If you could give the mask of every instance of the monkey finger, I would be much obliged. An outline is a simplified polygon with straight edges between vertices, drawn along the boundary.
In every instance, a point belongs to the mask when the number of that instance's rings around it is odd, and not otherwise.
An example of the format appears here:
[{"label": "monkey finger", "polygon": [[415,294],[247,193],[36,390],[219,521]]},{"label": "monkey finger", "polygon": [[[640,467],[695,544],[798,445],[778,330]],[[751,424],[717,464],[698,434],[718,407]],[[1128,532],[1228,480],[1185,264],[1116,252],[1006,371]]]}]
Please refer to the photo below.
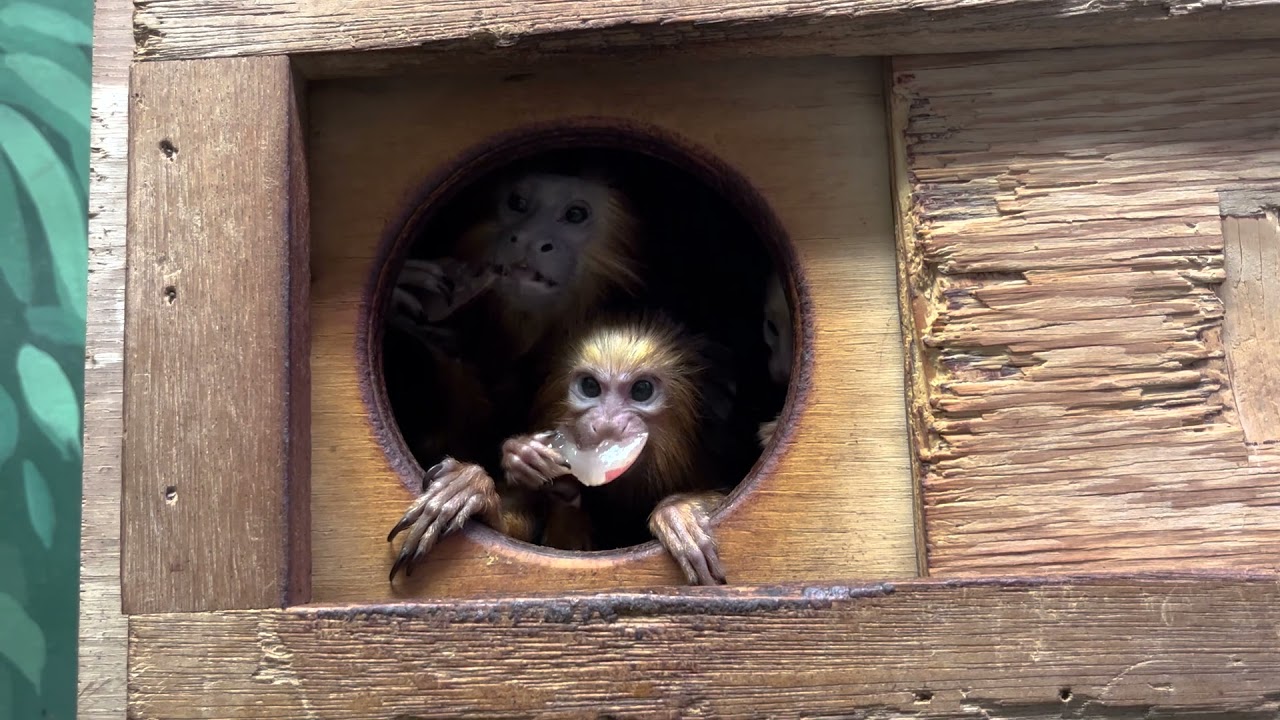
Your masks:
[{"label": "monkey finger", "polygon": [[472,517],[483,508],[486,499],[478,494],[469,498],[445,531],[445,534],[458,530]]},{"label": "monkey finger", "polygon": [[401,519],[392,529],[386,538],[389,543],[401,532],[413,524],[422,513],[425,506],[428,500],[428,496],[424,494],[419,496],[411,505],[408,511],[403,515]]},{"label": "monkey finger", "polygon": [[698,539],[698,546],[709,570],[709,576],[715,582],[707,584],[727,584],[724,571],[718,555],[718,550],[714,538],[703,529]]},{"label": "monkey finger", "polygon": [[421,317],[424,313],[422,305],[417,298],[407,291],[397,287],[393,288],[392,295],[391,309],[396,313],[417,319]]},{"label": "monkey finger", "polygon": [[665,513],[659,523],[659,540],[667,547],[669,554],[673,556],[684,572],[689,583],[694,585],[701,584],[701,580],[710,571],[704,567],[705,563],[697,549],[697,544],[682,519],[675,510]]},{"label": "monkey finger", "polygon": [[547,469],[547,476],[553,478],[564,473],[563,471],[572,469],[570,464],[563,456],[560,452],[540,442],[535,442],[534,447],[544,461]]},{"label": "monkey finger", "polygon": [[717,584],[717,573],[713,566],[713,558],[717,560],[713,541],[705,529],[696,511],[691,510],[680,516],[680,521],[677,525],[679,535],[697,575],[696,584],[707,585]]},{"label": "monkey finger", "polygon": [[546,480],[546,482],[550,482],[561,476],[569,474],[566,462],[545,456],[538,456],[535,468]]},{"label": "monkey finger", "polygon": [[506,474],[508,481],[515,484],[537,489],[548,481],[544,476],[517,456],[509,456],[506,463]]}]

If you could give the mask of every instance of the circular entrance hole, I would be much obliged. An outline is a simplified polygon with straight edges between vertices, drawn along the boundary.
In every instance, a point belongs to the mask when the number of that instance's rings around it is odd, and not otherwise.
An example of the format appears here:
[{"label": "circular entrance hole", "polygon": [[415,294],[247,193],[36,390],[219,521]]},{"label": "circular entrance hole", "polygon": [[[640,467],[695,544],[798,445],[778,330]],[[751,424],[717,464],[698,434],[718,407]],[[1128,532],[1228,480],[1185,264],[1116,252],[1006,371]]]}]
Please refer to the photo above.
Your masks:
[{"label": "circular entrance hole", "polygon": [[[734,405],[718,468],[735,488],[712,519],[743,500],[757,477],[769,469],[771,450],[787,437],[790,417],[798,406],[810,341],[804,316],[804,287],[790,242],[768,205],[740,174],[710,154],[660,130],[621,123],[581,120],[553,125],[532,126],[495,138],[469,151],[427,180],[384,240],[363,305],[357,351],[374,430],[400,480],[416,496],[425,470],[446,455],[481,464],[500,482],[500,449],[503,438],[528,431],[529,394],[510,407],[483,407],[490,429],[456,438],[459,425],[432,398],[458,389],[458,375],[422,372],[421,342],[388,325],[396,282],[408,259],[436,259],[449,255],[452,243],[496,209],[495,188],[530,171],[572,175],[605,169],[611,186],[626,197],[636,220],[642,291],[630,304],[657,310],[728,351],[733,371]],[[655,544],[642,526],[609,538],[599,538],[593,556],[644,551]],[[481,543],[513,544],[525,550],[556,555],[581,555],[522,542],[470,522],[462,531]],[[482,320],[460,325],[473,349],[494,326]],[[762,424],[777,420],[777,432],[763,450],[757,434]],[[765,314],[771,277],[776,301],[785,306],[782,316]],[[795,338],[778,352],[766,340],[766,335]],[[507,377],[508,383],[535,385],[539,379]],[[788,378],[777,375],[778,366],[790,369]]]}]

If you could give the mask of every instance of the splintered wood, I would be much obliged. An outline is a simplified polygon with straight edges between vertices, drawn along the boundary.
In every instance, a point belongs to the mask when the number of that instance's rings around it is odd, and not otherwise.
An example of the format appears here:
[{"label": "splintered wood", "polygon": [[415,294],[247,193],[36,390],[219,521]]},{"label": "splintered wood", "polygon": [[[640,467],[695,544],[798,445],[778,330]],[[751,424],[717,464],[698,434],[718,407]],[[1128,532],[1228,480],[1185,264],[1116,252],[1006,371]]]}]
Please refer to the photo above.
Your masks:
[{"label": "splintered wood", "polygon": [[1274,717],[1280,708],[1280,653],[1274,635],[1280,620],[1280,588],[1273,579],[1207,577],[1192,579],[1073,579],[1052,583],[934,581],[860,587],[733,588],[716,592],[661,595],[626,594],[384,607],[357,606],[130,617],[130,718],[590,718],[853,718]]},{"label": "splintered wood", "polygon": [[[912,351],[925,374],[915,388],[911,412],[920,465],[927,562],[932,575],[1207,567],[1280,568],[1280,459],[1276,454],[1280,293],[1277,289],[1275,215],[1245,210],[1251,219],[1234,220],[1223,194],[1263,192],[1280,184],[1280,48],[1236,43],[902,59],[893,62],[893,105],[899,167],[905,167],[907,300],[913,320]],[[1236,255],[1224,266],[1224,221]]]},{"label": "splintered wood", "polygon": [[1079,46],[1166,41],[1275,38],[1280,4],[1277,0],[1161,0],[1042,0],[1019,2],[1004,0],[657,0],[609,2],[598,0],[384,0],[355,3],[345,0],[137,0],[134,20],[140,58],[181,59],[229,55],[333,53],[338,63],[361,64],[360,50],[426,49],[457,53],[583,50],[612,53],[622,48],[675,50],[710,44],[730,53],[878,55]]}]

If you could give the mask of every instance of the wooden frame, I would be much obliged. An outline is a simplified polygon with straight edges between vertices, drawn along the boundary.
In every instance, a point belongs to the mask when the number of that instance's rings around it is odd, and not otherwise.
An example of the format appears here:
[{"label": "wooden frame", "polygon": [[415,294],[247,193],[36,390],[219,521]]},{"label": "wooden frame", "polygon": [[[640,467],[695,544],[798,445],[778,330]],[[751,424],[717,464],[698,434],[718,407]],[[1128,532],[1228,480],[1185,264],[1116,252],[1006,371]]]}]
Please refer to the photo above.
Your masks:
[{"label": "wooden frame", "polygon": [[[133,34],[126,2],[99,0],[96,24],[80,678],[83,717],[168,717],[193,711],[211,717],[415,716],[569,714],[884,714],[1057,716],[1067,708],[1142,716],[1150,711],[1274,712],[1280,684],[1274,633],[1280,464],[1274,334],[1277,188],[1278,51],[1239,39],[1280,39],[1280,1],[1252,0],[1209,9],[1200,2],[1044,2],[808,3],[803,11],[750,3],[662,4],[627,17],[599,3],[473,5],[441,12],[402,2],[376,2],[351,19],[337,2],[229,4],[210,14],[187,1],[138,3]],[[892,59],[888,87],[900,230],[902,311],[920,524],[916,549],[933,579],[870,585],[838,583],[386,606],[308,607],[309,595],[305,368],[290,361],[307,330],[290,312],[306,304],[307,244],[253,245],[263,237],[307,237],[298,77],[346,77],[617,50],[642,59],[659,47],[697,57],[991,52],[995,54]],[[1098,126],[1068,126],[1088,96],[1101,99]],[[1142,463],[1154,439],[1167,449],[1172,472]],[[1154,83],[1130,105],[1117,102],[1138,75]],[[1204,43],[1073,51],[1063,48],[1189,41]],[[1011,576],[1066,572],[1122,574],[1018,580]],[[211,430],[203,439],[172,423],[194,420]],[[238,190],[218,199],[202,193],[210,182]],[[125,202],[128,213],[128,299],[125,295]],[[1199,100],[1204,119],[1177,110]],[[209,253],[189,261],[190,240]]]}]

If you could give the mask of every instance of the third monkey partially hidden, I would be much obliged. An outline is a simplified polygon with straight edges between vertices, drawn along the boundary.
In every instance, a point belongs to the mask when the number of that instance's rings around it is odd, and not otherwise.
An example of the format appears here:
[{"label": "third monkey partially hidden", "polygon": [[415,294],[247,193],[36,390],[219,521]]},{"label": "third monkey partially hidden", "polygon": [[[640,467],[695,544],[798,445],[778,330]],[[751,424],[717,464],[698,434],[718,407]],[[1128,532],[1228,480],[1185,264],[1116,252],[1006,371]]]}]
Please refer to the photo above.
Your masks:
[{"label": "third monkey partially hidden", "polygon": [[[666,318],[652,317],[596,322],[563,348],[537,396],[529,433],[511,437],[503,446],[503,483],[497,483],[481,469],[448,458],[428,472],[431,483],[390,535],[409,529],[394,570],[420,560],[442,536],[458,528],[473,516],[516,538],[561,548],[582,550],[631,544],[654,536],[667,548],[691,584],[724,583],[725,577],[708,524],[708,515],[723,499],[731,483],[716,455],[733,400],[733,388],[722,368],[714,367],[709,345]],[[561,455],[543,442],[551,430],[560,430],[586,446],[603,439],[622,440],[647,433],[647,441],[633,464],[618,477],[601,487],[583,487],[565,480],[572,470]]]}]

